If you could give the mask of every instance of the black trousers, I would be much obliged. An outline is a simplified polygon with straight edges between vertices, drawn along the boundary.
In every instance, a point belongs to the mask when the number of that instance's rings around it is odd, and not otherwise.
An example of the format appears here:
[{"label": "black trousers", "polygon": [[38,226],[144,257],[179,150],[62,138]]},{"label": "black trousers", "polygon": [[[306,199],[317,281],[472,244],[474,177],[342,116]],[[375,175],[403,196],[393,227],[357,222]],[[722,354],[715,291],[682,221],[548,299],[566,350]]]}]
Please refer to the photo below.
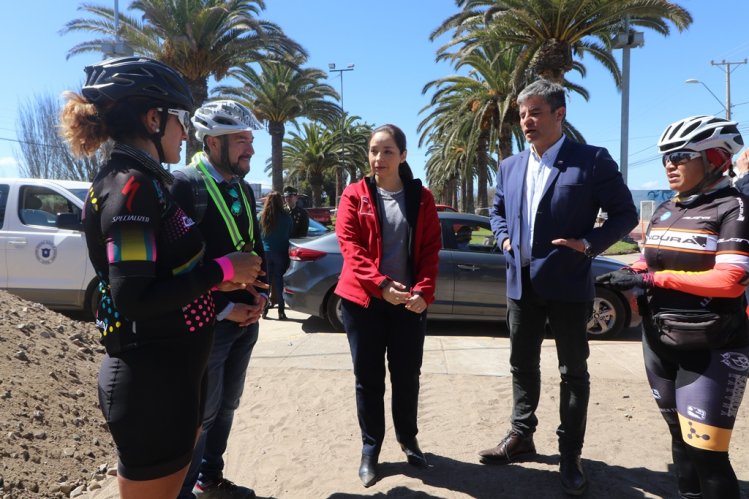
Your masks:
[{"label": "black trousers", "polygon": [[363,443],[362,454],[378,456],[384,438],[385,430],[384,398],[385,392],[385,357],[390,373],[392,396],[392,415],[397,441],[405,443],[416,437],[418,432],[417,419],[420,369],[422,364],[426,322],[426,313],[416,314],[407,310],[402,306],[395,306],[374,297],[367,309],[347,300],[342,300],[343,321],[350,347],[356,382],[356,396],[357,412]]},{"label": "black trousers", "polygon": [[513,386],[513,410],[511,423],[514,430],[522,435],[529,435],[535,431],[538,421],[535,414],[540,396],[540,363],[541,345],[545,335],[547,320],[555,340],[561,380],[560,387],[560,424],[557,430],[560,453],[568,455],[580,455],[584,439],[590,390],[587,360],[589,353],[586,326],[592,310],[592,302],[564,302],[542,298],[532,286],[528,267],[522,270],[523,293],[520,300],[508,299],[508,324],[511,347],[510,361]]}]

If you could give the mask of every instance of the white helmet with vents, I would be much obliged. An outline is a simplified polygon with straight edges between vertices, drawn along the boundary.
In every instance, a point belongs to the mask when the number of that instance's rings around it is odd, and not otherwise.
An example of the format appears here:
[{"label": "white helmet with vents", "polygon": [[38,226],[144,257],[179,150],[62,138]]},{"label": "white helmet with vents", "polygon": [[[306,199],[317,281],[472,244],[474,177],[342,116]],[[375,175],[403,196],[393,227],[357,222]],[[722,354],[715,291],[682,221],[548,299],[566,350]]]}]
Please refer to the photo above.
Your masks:
[{"label": "white helmet with vents", "polygon": [[216,136],[263,129],[263,126],[249,109],[233,100],[217,100],[205,104],[196,110],[191,120],[196,129],[195,136],[201,142],[205,136]]},{"label": "white helmet with vents", "polygon": [[700,115],[690,117],[674,122],[665,129],[658,142],[659,153],[664,154],[679,150],[685,150],[697,152],[705,151],[709,149],[720,148],[732,155],[740,151],[743,146],[744,142],[735,122],[713,116]]}]

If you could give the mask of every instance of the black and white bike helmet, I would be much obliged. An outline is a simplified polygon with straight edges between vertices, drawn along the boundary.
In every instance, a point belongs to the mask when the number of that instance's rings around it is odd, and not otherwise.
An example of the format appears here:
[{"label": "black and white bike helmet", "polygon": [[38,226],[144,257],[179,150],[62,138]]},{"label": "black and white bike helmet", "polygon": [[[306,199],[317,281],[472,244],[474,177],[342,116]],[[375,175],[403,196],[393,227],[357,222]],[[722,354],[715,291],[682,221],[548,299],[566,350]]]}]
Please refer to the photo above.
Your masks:
[{"label": "black and white bike helmet", "polygon": [[195,128],[195,137],[202,142],[205,136],[219,136],[246,131],[260,130],[264,127],[249,109],[233,100],[217,100],[205,104],[195,111],[192,121]]},{"label": "black and white bike helmet", "polygon": [[731,155],[738,153],[744,145],[743,139],[737,128],[738,123],[713,116],[700,115],[690,117],[674,122],[665,129],[657,144],[660,153],[664,154],[681,150],[700,152],[715,148],[722,149]]},{"label": "black and white bike helmet", "polygon": [[145,57],[132,56],[105,60],[85,68],[87,78],[81,92],[86,99],[95,105],[100,105],[109,101],[115,101],[128,97],[142,97],[149,98],[166,103],[174,107],[191,111],[193,107],[193,98],[188,85],[181,75],[174,69],[159,61]]}]

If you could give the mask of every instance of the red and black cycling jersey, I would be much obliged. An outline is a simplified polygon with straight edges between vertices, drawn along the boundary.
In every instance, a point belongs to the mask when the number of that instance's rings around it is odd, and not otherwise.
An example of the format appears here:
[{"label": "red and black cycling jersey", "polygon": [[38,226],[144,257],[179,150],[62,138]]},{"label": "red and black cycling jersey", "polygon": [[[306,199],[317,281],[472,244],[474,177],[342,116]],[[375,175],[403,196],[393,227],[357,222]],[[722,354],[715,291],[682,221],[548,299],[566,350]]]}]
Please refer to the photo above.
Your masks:
[{"label": "red and black cycling jersey", "polygon": [[[726,187],[685,200],[673,199],[665,202],[657,208],[651,220],[644,246],[644,258],[648,272],[654,272],[655,287],[649,290],[649,303],[653,313],[666,309],[697,310],[707,310],[717,313],[735,313],[745,308],[743,291],[749,274],[749,222],[746,218],[747,199],[732,187]],[[644,269],[641,261],[635,268]]]},{"label": "red and black cycling jersey", "polygon": [[102,296],[97,315],[97,325],[108,353],[112,354],[149,343],[173,340],[211,332],[215,315],[214,304],[209,289],[220,282],[224,275],[215,261],[203,266],[204,241],[194,224],[173,199],[160,179],[152,173],[154,165],[143,164],[152,160],[131,148],[116,147],[111,158],[99,171],[89,191],[84,210],[84,223],[90,260],[100,279]]}]

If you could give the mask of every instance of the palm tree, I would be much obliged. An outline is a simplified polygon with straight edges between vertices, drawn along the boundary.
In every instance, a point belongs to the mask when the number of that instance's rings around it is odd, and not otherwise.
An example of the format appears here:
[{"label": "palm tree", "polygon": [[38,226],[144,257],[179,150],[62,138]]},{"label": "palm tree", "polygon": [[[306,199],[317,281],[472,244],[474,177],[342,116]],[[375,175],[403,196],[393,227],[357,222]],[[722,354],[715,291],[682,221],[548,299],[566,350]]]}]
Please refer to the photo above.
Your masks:
[{"label": "palm tree", "polygon": [[279,59],[266,59],[257,64],[259,71],[247,64],[230,71],[230,75],[241,84],[237,87],[220,86],[215,89],[216,95],[234,97],[254,111],[258,118],[268,123],[268,130],[271,136],[272,158],[271,176],[273,189],[280,192],[283,188],[283,141],[285,133],[285,123],[294,122],[301,117],[313,120],[330,119],[337,114],[339,106],[326,98],[338,99],[338,93],[329,85],[320,81],[328,76],[324,71],[312,68],[302,68],[298,65],[306,59],[300,55],[295,58]]},{"label": "palm tree", "polygon": [[317,123],[309,122],[303,124],[300,134],[294,131],[290,132],[290,136],[285,139],[283,148],[284,166],[288,177],[295,177],[299,179],[305,179],[309,182],[312,192],[313,207],[322,206],[322,196],[323,182],[326,173],[331,173],[338,164],[338,155],[336,151],[338,144],[334,133]]},{"label": "palm tree", "polygon": [[[257,15],[266,7],[263,0],[135,0],[128,9],[141,12],[136,16],[119,14],[119,31],[117,35],[138,54],[160,60],[181,72],[190,86],[196,105],[201,105],[207,98],[209,76],[218,81],[227,76],[232,68],[276,54],[307,54],[301,46],[286,36],[277,24],[257,19]],[[81,31],[101,34],[103,38],[93,39],[76,45],[68,51],[68,57],[87,52],[103,52],[104,45],[111,44],[115,31],[115,13],[113,9],[92,4],[82,4],[79,8],[95,17],[78,19],[67,22],[62,30],[62,34]],[[200,146],[192,135],[188,144],[188,159]]]},{"label": "palm tree", "polygon": [[626,23],[633,27],[648,28],[665,36],[670,33],[669,22],[682,32],[692,23],[692,17],[685,9],[668,0],[569,0],[565,1],[545,0],[456,0],[457,5],[463,8],[462,12],[448,18],[431,36],[432,40],[450,30],[456,29],[453,39],[439,50],[442,52],[456,45],[462,45],[467,50],[482,46],[489,40],[497,40],[521,48],[512,80],[517,90],[521,88],[529,81],[539,76],[562,84],[564,75],[575,67],[575,57],[591,56],[604,65],[614,77],[617,87],[621,82],[621,75],[612,51],[612,36],[623,29]]}]

